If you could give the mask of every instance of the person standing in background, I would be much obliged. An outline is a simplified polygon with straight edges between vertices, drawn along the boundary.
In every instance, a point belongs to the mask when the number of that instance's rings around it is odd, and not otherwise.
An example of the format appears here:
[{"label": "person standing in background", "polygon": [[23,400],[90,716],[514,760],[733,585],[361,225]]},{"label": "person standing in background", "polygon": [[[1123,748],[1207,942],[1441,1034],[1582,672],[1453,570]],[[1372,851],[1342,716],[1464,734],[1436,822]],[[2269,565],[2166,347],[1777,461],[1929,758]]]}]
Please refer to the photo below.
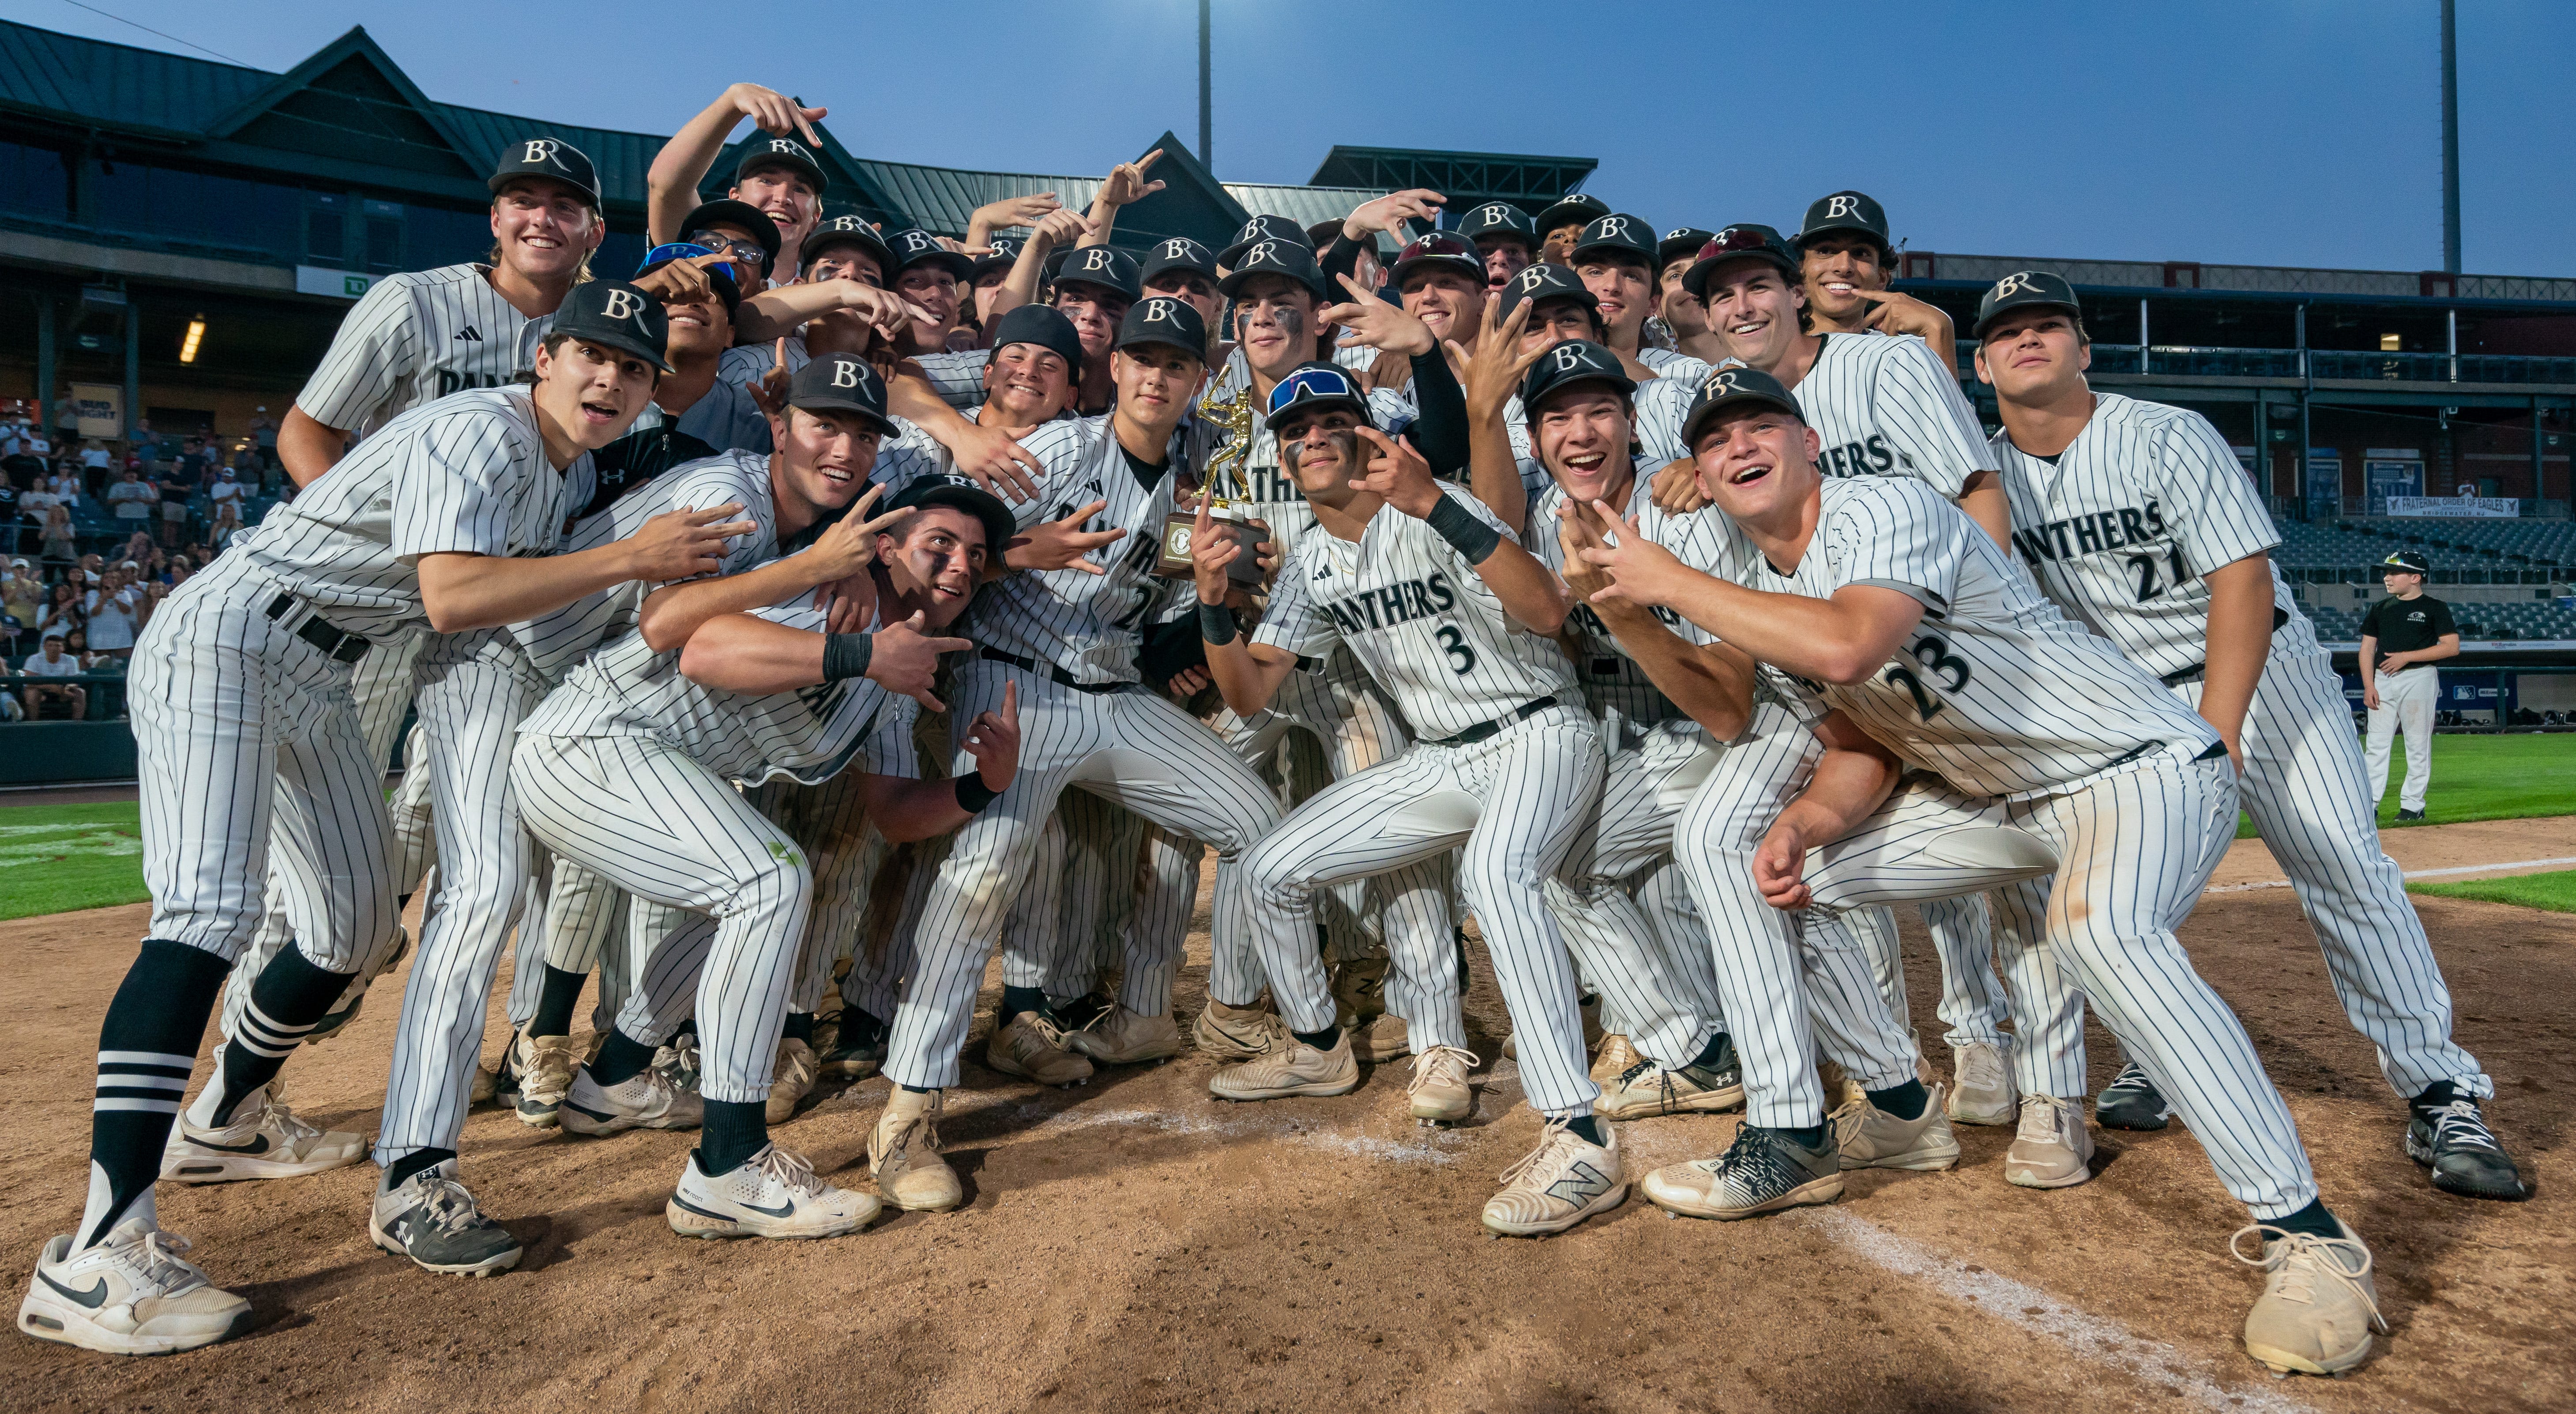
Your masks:
[{"label": "person standing in background", "polygon": [[2459,655],[2459,633],[2447,604],[2422,593],[2429,563],[2420,552],[2400,550],[2382,562],[2381,573],[2390,597],[2375,603],[2362,620],[2359,664],[2368,719],[2366,755],[2374,806],[2386,793],[2393,735],[2403,730],[2408,765],[2400,790],[2399,823],[2423,822],[2430,774],[2431,737],[2439,691],[2438,674],[2429,664]]}]

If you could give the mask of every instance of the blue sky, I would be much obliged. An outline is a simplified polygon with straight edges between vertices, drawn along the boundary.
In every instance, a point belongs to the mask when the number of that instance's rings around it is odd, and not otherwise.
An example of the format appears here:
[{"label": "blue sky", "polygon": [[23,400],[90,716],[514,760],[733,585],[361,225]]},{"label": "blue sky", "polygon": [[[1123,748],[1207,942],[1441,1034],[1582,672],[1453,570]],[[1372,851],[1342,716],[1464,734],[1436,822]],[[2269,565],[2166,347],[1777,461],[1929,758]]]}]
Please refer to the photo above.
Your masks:
[{"label": "blue sky", "polygon": [[[1590,156],[1602,164],[1586,189],[1661,226],[1759,220],[1791,227],[1812,197],[1854,186],[1883,200],[1899,235],[1918,250],[2425,270],[2441,264],[2438,28],[2436,0],[2166,0],[2130,5],[1853,0],[1812,8],[1693,4],[1215,0],[1215,167],[1226,180],[1303,182],[1334,143]],[[467,6],[266,0],[95,0],[100,8],[261,68],[284,69],[361,22],[430,95],[450,102],[624,129],[667,132],[735,79],[752,79],[833,107],[836,135],[859,154],[964,167],[1095,174],[1167,128],[1195,138],[1195,0],[804,5],[669,3]],[[2473,273],[2576,275],[2575,5],[2528,0],[2460,0],[2464,264]],[[0,14],[40,26],[152,47],[196,52],[61,0],[0,0]]]}]

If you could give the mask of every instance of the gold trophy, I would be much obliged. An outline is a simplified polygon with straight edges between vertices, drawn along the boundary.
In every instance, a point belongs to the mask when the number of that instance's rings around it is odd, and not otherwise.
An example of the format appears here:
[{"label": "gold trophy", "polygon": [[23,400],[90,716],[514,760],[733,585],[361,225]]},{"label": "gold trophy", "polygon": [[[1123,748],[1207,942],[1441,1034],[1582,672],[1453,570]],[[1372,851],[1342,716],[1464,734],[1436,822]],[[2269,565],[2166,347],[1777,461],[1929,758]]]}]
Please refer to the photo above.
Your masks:
[{"label": "gold trophy", "polygon": [[[1253,524],[1238,469],[1251,448],[1256,413],[1248,386],[1220,399],[1213,396],[1202,401],[1197,412],[1225,439],[1200,476],[1200,490],[1208,505],[1211,521],[1246,527]],[[1195,511],[1170,513],[1163,527],[1156,574],[1163,578],[1193,579],[1192,541],[1196,522]],[[1257,589],[1264,577],[1254,552],[1255,538],[1248,532],[1238,532],[1243,551],[1227,568],[1229,580]]]}]

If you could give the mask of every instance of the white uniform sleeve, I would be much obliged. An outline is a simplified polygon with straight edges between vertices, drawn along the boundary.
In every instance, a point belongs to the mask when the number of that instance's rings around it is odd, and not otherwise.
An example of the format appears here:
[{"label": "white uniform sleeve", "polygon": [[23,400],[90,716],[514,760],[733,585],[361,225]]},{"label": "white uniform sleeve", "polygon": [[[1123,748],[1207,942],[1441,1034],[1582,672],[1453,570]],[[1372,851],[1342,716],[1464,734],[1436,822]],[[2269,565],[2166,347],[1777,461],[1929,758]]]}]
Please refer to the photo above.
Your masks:
[{"label": "white uniform sleeve", "polygon": [[912,698],[889,694],[874,719],[851,768],[866,774],[903,779],[920,779],[919,752],[914,733],[921,708]]},{"label": "white uniform sleeve", "polygon": [[1912,473],[1956,501],[1973,472],[1996,469],[1996,460],[1980,422],[1957,382],[1922,339],[1911,335],[1893,336],[1896,346],[1880,359],[1871,393],[1877,426],[1911,467]]},{"label": "white uniform sleeve", "polygon": [[434,553],[461,553],[500,557],[516,552],[510,536],[515,488],[507,484],[515,465],[508,416],[497,410],[476,410],[436,419],[421,426],[394,477],[390,543],[395,555],[408,564]]},{"label": "white uniform sleeve", "polygon": [[1966,560],[1961,533],[1984,533],[1926,484],[1901,477],[1854,480],[1818,528],[1816,539],[1826,557],[1832,590],[1853,585],[1871,585],[1899,590],[1923,602],[1935,614],[1945,613],[1955,597],[1957,581]]},{"label": "white uniform sleeve", "polygon": [[[751,509],[767,498],[768,487],[751,485],[751,473],[732,457],[724,457],[678,468],[667,474],[672,480],[669,499],[663,510],[671,512],[706,510],[729,504],[742,506],[741,519],[755,519]],[[758,535],[747,533],[725,540],[722,566],[716,573],[729,576],[756,567],[755,555],[760,551]]]},{"label": "white uniform sleeve", "polygon": [[989,349],[919,355],[915,358],[936,395],[952,408],[962,411],[979,406],[986,400],[984,376],[990,357]]},{"label": "white uniform sleeve", "polygon": [[[1039,461],[1043,469],[1037,479],[1036,493],[1026,501],[1008,502],[1020,530],[1061,517],[1099,497],[1080,493],[1084,476],[1097,454],[1105,449],[1112,463],[1119,457],[1115,448],[1102,449],[1100,439],[1112,437],[1105,418],[1093,419],[1062,419],[1044,424],[1018,440],[1021,448]],[[1119,474],[1126,474],[1121,464]]]},{"label": "white uniform sleeve", "polygon": [[2282,541],[2252,481],[2231,449],[2202,414],[2179,410],[2165,421],[2156,443],[2160,508],[2191,572],[2198,577],[2224,565],[2265,552]]},{"label": "white uniform sleeve", "polygon": [[325,356],[295,399],[295,404],[318,423],[346,433],[378,422],[377,412],[397,394],[401,371],[419,362],[423,323],[413,298],[413,283],[393,278],[372,286],[343,320]]},{"label": "white uniform sleeve", "polygon": [[740,386],[756,382],[766,374],[774,361],[774,345],[769,342],[757,342],[729,348],[719,358],[717,376],[720,382]]},{"label": "white uniform sleeve", "polygon": [[1294,551],[1280,570],[1261,624],[1254,630],[1250,642],[1282,648],[1303,657],[1326,658],[1340,640],[1337,625],[1308,591],[1313,577],[1302,554]]}]

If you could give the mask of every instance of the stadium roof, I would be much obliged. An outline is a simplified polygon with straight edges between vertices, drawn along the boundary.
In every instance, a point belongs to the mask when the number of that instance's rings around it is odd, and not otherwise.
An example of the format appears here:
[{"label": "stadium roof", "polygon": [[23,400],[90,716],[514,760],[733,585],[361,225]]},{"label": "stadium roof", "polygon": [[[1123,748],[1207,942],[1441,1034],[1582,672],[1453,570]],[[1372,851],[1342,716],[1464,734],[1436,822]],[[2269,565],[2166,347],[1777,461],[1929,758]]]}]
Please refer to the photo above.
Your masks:
[{"label": "stadium roof", "polygon": [[1382,190],[1425,188],[1439,192],[1458,210],[1492,201],[1510,201],[1534,215],[1578,189],[1596,168],[1596,159],[1346,146],[1334,146],[1311,178],[1315,184]]}]

